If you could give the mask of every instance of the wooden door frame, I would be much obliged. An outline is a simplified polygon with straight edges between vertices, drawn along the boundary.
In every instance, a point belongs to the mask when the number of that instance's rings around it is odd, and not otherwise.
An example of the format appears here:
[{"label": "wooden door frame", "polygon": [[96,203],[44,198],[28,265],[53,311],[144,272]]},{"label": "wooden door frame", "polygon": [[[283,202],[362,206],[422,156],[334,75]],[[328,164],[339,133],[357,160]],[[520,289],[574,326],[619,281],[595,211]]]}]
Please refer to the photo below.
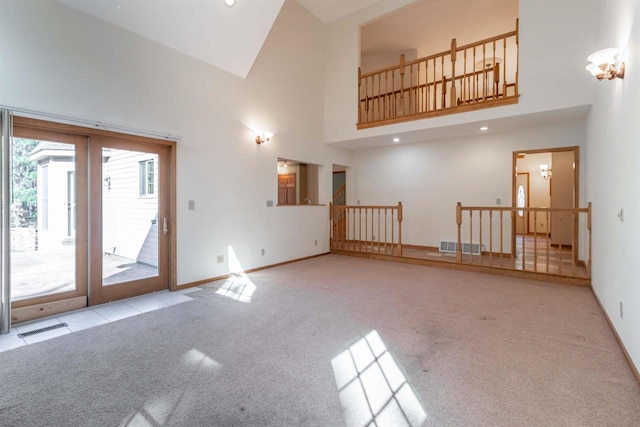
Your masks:
[{"label": "wooden door frame", "polygon": [[76,290],[62,292],[14,301],[11,302],[11,322],[15,323],[80,308],[87,307],[88,283],[88,224],[87,215],[77,215],[81,211],[88,212],[88,193],[87,170],[88,160],[87,137],[58,130],[31,127],[24,124],[21,117],[14,116],[13,121],[12,137],[38,140],[59,142],[73,144],[75,148],[76,196],[75,276]]},{"label": "wooden door frame", "polygon": [[129,282],[104,285],[102,268],[103,256],[103,241],[102,237],[103,225],[103,148],[110,148],[120,150],[135,151],[156,154],[158,158],[161,181],[158,185],[158,222],[162,225],[162,218],[167,218],[169,227],[174,228],[170,216],[169,190],[170,182],[164,171],[169,169],[169,153],[165,151],[167,147],[163,144],[142,143],[137,141],[131,142],[125,138],[117,137],[94,136],[89,147],[90,175],[90,232],[91,240],[89,253],[91,265],[99,267],[91,270],[89,285],[89,302],[90,306],[124,298],[146,294],[156,291],[169,289],[170,275],[170,266],[163,263],[165,259],[170,262],[170,248],[171,238],[168,232],[165,238],[169,240],[164,245],[160,243],[163,237],[160,233],[161,225],[158,226],[158,258],[160,262],[158,266],[158,276],[136,279],[135,287]]},{"label": "wooden door frame", "polygon": [[[512,207],[516,207],[517,187],[516,188],[517,170],[517,160],[519,154],[535,154],[561,152],[574,152],[574,162],[575,166],[574,171],[574,208],[579,207],[579,179],[580,175],[579,146],[569,146],[567,147],[537,149],[530,149],[513,151],[512,156]],[[516,233],[515,222],[512,220],[511,243],[512,247],[511,250],[513,255],[515,256],[515,241]],[[577,243],[578,237],[577,221],[574,227],[574,233]]]},{"label": "wooden door frame", "polygon": [[[176,141],[158,139],[75,125],[60,123],[14,115],[13,120],[14,135],[16,129],[25,131],[26,137],[46,140],[54,134],[60,137],[67,135],[82,139],[83,144],[87,152],[86,160],[80,164],[76,164],[76,174],[84,169],[87,178],[92,171],[87,171],[89,163],[88,151],[91,146],[91,137],[108,137],[148,146],[150,144],[164,146],[169,150],[167,171],[169,184],[167,189],[168,205],[169,240],[168,244],[169,256],[168,289],[177,291],[177,228],[176,224],[177,214],[176,196],[177,182],[176,176],[177,162],[177,146]],[[88,282],[84,296],[71,296],[63,301],[59,301],[60,293],[53,296],[44,296],[37,299],[17,301],[11,304],[19,310],[12,310],[12,321],[16,322],[54,314],[79,308],[80,299],[84,300],[83,307],[87,305]],[[76,244],[80,241],[85,242],[87,250],[76,256],[81,257],[84,261],[76,264],[82,265],[84,277],[88,277],[88,253],[89,225],[87,221],[77,219]],[[88,212],[88,197],[85,205],[80,206],[79,196],[89,194],[89,181],[77,178],[76,196],[77,200],[77,213],[82,209]],[[38,314],[34,317],[21,316],[20,309],[29,309],[29,315]],[[17,314],[18,318],[14,320]]]}]

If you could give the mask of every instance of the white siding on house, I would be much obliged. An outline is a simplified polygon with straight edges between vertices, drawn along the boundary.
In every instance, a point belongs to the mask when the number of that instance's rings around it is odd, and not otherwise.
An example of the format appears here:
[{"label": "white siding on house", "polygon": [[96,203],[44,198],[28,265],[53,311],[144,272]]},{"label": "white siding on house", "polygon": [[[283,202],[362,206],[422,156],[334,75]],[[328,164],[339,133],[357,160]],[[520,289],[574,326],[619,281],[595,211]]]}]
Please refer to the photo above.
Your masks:
[{"label": "white siding on house", "polygon": [[[157,249],[158,237],[158,175],[158,156],[154,154],[132,151],[109,149],[103,149],[103,247],[105,253],[111,253],[154,266],[158,267],[158,253]],[[154,194],[140,196],[140,161],[153,160],[155,177]]]}]

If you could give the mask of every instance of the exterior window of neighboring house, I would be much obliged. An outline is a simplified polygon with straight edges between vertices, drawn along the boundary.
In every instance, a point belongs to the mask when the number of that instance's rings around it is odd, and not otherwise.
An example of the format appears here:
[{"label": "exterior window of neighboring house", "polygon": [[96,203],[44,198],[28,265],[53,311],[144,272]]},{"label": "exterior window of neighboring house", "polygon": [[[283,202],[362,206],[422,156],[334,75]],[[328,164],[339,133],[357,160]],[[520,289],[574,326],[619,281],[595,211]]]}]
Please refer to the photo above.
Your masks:
[{"label": "exterior window of neighboring house", "polygon": [[154,159],[139,162],[140,176],[139,174],[140,182],[140,196],[149,196],[155,194],[155,180]]},{"label": "exterior window of neighboring house", "polygon": [[42,207],[41,212],[37,212],[42,218],[42,230],[48,230],[48,221],[49,217],[48,202],[49,185],[48,172],[48,165],[44,165],[41,170],[42,172]]}]

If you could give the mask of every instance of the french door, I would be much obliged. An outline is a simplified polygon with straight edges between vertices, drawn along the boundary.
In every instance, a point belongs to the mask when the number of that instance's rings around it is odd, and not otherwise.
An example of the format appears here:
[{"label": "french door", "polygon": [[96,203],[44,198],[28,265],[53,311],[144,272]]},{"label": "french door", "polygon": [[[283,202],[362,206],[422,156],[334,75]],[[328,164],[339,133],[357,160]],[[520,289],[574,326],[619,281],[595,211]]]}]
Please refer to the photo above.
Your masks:
[{"label": "french door", "polygon": [[15,117],[11,142],[11,219],[10,278],[12,323],[169,288],[174,267],[172,263],[173,228],[174,166],[175,146],[168,142]]}]

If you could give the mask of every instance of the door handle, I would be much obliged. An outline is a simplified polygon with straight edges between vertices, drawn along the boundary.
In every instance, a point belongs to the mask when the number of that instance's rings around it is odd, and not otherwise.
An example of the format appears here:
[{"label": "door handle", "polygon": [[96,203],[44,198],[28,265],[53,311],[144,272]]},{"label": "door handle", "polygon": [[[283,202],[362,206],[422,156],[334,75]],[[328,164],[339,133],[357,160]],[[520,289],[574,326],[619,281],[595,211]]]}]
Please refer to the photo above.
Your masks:
[{"label": "door handle", "polygon": [[168,222],[166,216],[163,220],[163,233],[166,234],[167,234],[168,230]]}]

